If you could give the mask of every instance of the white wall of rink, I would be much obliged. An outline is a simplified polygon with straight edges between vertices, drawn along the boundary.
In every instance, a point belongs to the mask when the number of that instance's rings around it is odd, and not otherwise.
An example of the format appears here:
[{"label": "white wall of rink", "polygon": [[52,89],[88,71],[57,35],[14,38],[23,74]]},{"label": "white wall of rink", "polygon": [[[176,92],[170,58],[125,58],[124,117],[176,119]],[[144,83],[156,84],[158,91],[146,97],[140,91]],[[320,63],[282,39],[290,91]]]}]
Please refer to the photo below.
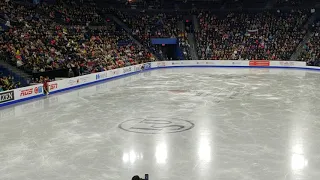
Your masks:
[{"label": "white wall of rink", "polygon": [[[258,60],[246,61],[235,60],[237,61],[227,60],[191,60],[187,61],[166,61],[152,62],[143,64],[145,70],[148,70],[162,68],[187,67],[219,67],[242,68],[290,68],[312,70],[320,70],[320,67],[316,67],[306,66],[306,62],[290,61],[262,61]],[[140,72],[142,64],[136,65],[112,70],[91,74],[77,77],[60,80],[49,83],[49,90],[51,94],[72,89],[75,88],[88,85],[107,80],[135,73]],[[32,99],[39,97],[44,96],[43,84],[39,84],[35,85],[12,90],[3,92],[0,93],[0,107]]]}]

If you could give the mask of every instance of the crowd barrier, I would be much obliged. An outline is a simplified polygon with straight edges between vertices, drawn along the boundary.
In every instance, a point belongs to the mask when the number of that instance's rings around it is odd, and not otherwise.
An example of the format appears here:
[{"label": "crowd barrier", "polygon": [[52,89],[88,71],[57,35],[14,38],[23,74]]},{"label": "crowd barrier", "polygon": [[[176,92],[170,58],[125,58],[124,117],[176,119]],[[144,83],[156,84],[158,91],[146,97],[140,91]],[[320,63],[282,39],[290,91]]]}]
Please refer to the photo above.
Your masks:
[{"label": "crowd barrier", "polygon": [[[143,64],[130,66],[102,72],[87,75],[71,78],[60,80],[49,83],[49,90],[50,94],[56,93],[96,83],[140,72],[143,65],[145,70],[149,70],[163,68],[188,67],[204,67],[243,68],[289,68],[311,70],[320,70],[320,67],[306,66],[306,62],[292,61],[263,61],[259,60],[243,61],[238,60],[234,61],[230,60],[192,60],[188,61],[162,61],[145,63]],[[39,97],[45,96],[42,83],[37,85],[35,85],[21,88],[2,92],[0,92],[0,107],[1,107],[20,102],[25,101]]]}]

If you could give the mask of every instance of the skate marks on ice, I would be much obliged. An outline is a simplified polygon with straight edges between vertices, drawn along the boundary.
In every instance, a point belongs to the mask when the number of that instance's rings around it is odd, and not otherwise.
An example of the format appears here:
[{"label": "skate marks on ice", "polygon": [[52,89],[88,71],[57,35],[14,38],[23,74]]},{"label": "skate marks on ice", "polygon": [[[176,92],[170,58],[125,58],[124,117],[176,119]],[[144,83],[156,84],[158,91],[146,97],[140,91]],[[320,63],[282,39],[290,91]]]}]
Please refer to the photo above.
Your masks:
[{"label": "skate marks on ice", "polygon": [[[219,69],[170,69],[164,70],[150,71],[150,76],[143,76],[130,83],[124,83],[120,86],[109,84],[102,84],[55,96],[49,97],[48,101],[37,102],[17,108],[0,116],[0,179],[9,180],[31,179],[36,180],[57,180],[66,179],[93,180],[108,179],[112,180],[129,179],[135,174],[149,173],[153,179],[168,179],[183,180],[187,179],[222,180],[275,180],[294,179],[309,180],[318,179],[320,175],[317,169],[320,162],[320,151],[318,147],[320,134],[319,111],[320,83],[319,74],[302,74],[303,71],[282,71]],[[118,126],[139,132],[126,132]],[[30,113],[29,108],[35,109]]]}]

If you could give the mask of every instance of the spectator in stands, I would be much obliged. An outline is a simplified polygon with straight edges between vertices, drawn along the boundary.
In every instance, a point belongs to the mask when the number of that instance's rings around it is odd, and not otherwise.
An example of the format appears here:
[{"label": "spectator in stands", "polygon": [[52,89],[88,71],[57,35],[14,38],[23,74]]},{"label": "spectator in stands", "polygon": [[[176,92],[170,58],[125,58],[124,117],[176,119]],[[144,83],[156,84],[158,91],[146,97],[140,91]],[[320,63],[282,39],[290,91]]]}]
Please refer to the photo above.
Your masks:
[{"label": "spectator in stands", "polygon": [[[54,8],[50,6],[39,6],[39,11],[43,10],[44,13],[48,12],[47,16],[39,15],[34,8],[12,3],[12,5],[5,5],[8,10],[7,14],[10,19],[16,22],[7,32],[0,36],[0,52],[8,57],[15,64],[20,68],[30,73],[35,73],[49,71],[59,69],[65,69],[72,68],[75,76],[127,66],[149,61],[155,59],[143,48],[138,46],[132,42],[127,34],[113,22],[103,23],[95,27],[91,27],[83,26],[81,22],[76,26],[66,26],[58,21],[56,21],[57,14],[46,10],[53,10]],[[84,16],[91,18],[92,9],[79,9],[62,6],[58,6],[63,9],[61,12],[70,14],[74,11],[74,19],[87,21],[82,17]]]},{"label": "spectator in stands", "polygon": [[179,44],[183,51],[186,60],[190,58],[186,33],[179,29],[178,28],[178,21],[182,21],[182,17],[178,15],[167,14],[163,13],[153,14],[140,13],[136,14],[128,14],[127,12],[115,11],[118,17],[121,19],[131,28],[133,36],[140,40],[142,43],[144,45],[151,49],[153,52],[157,54],[159,58],[164,60],[168,58],[161,52],[160,48],[151,44],[151,38],[178,38],[180,42]]},{"label": "spectator in stands", "polygon": [[258,60],[262,60],[266,59],[271,60],[289,60],[298,45],[302,40],[306,32],[303,27],[308,18],[308,12],[297,10],[298,11],[284,12],[243,13],[232,13],[226,16],[219,16],[209,13],[201,13],[198,17],[200,21],[200,31],[196,33],[198,42],[198,54],[200,59],[215,59],[219,60],[224,59],[231,59],[235,60],[239,59]]},{"label": "spectator in stands", "polygon": [[69,79],[70,78],[75,77],[73,70],[70,68],[68,74]]},{"label": "spectator in stands", "polygon": [[191,57],[189,52],[190,44],[188,43],[187,34],[188,33],[179,33],[178,38],[179,36],[179,45],[182,49],[184,57],[187,60],[191,60]]},{"label": "spectator in stands", "polygon": [[4,91],[16,88],[19,88],[20,87],[20,83],[19,82],[15,83],[17,82],[14,82],[14,78],[11,76],[8,77],[4,76],[5,77],[1,77],[0,80],[0,85],[2,90]]},{"label": "spectator in stands", "polygon": [[320,64],[320,33],[319,35],[320,29],[320,21],[316,22],[315,22],[310,29],[312,34],[312,35],[309,41],[303,46],[303,50],[300,55],[299,60],[306,61],[308,65],[319,66]]}]

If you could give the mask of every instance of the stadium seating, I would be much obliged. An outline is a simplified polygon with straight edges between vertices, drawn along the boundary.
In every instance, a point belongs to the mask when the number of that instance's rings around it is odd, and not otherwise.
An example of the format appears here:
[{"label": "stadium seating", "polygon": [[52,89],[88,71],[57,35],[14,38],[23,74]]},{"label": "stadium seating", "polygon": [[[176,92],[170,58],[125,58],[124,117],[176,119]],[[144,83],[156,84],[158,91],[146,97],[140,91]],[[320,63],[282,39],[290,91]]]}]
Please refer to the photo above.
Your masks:
[{"label": "stadium seating", "polygon": [[297,11],[283,12],[273,12],[251,13],[231,13],[227,15],[217,15],[210,13],[201,13],[199,16],[201,30],[196,33],[198,42],[198,54],[200,59],[231,59],[235,60],[239,59],[272,60],[289,60],[292,54],[303,38],[306,32],[303,26],[307,21],[309,13],[306,11],[295,10]]},{"label": "stadium seating", "polygon": [[312,65],[319,66],[320,64],[320,33],[320,21],[316,22],[315,22],[310,29],[312,31],[312,35],[309,41],[304,45],[303,50],[300,57],[299,56],[299,60],[306,61],[308,65]]},{"label": "stadium seating", "polygon": [[149,48],[154,49],[156,54],[160,55],[161,59],[169,59],[166,57],[162,57],[162,53],[159,47],[153,46],[150,42],[150,38],[178,38],[179,40],[181,49],[183,49],[184,59],[190,59],[188,47],[189,46],[186,34],[186,32],[178,28],[178,22],[182,20],[182,16],[172,14],[158,13],[154,14],[140,13],[142,12],[132,14],[128,14],[128,12],[124,12],[116,11],[116,15],[125,23],[127,24],[132,31],[132,35],[141,41],[141,43]]},{"label": "stadium seating", "polygon": [[80,5],[76,3],[73,1],[64,1],[64,4],[60,5],[49,6],[47,5],[41,7],[46,10],[50,10],[50,17],[54,18],[61,23],[68,25],[79,25],[83,26],[90,25],[98,25],[100,26],[105,24],[104,20],[98,13],[97,7],[93,6],[89,6],[81,4]]},{"label": "stadium seating", "polygon": [[274,5],[277,7],[283,7],[298,8],[311,7],[315,7],[316,3],[317,5],[317,0],[277,0],[276,4]]},{"label": "stadium seating", "polygon": [[91,13],[85,15],[81,14],[73,14],[70,21],[73,26],[65,25],[55,21],[55,16],[49,11],[48,16],[40,15],[38,11],[60,7],[46,7],[40,6],[39,8],[23,6],[22,5],[13,3],[12,5],[6,4],[6,14],[10,20],[11,24],[11,28],[0,37],[2,44],[0,51],[9,55],[11,60],[21,69],[29,73],[34,73],[50,71],[60,69],[67,69],[72,68],[77,75],[107,70],[153,60],[153,56],[142,47],[136,46],[122,29],[117,27],[114,22],[107,22],[101,26],[83,26],[77,21],[71,21],[74,19],[88,21],[83,16],[90,17]]},{"label": "stadium seating", "polygon": [[[103,9],[96,5],[93,1],[73,0],[66,0],[54,5],[50,4],[30,5],[18,3],[14,1],[0,1],[0,56],[29,74],[43,74],[55,71],[65,70],[67,72],[71,69],[75,76],[108,70],[145,62],[157,60],[155,56],[162,60],[169,59],[159,46],[152,45],[151,38],[177,38],[184,59],[191,60],[190,49],[194,46],[199,59],[234,60],[289,60],[297,50],[298,46],[309,32],[312,31],[312,36],[304,46],[301,54],[298,59],[306,62],[310,65],[320,65],[319,22],[317,21],[310,28],[306,25],[311,14],[310,8],[301,10],[300,6],[314,6],[317,1],[309,0],[276,0],[272,5],[277,8],[262,11],[248,10],[239,11],[238,8],[263,8],[268,4],[268,0],[260,0],[254,3],[244,0],[235,1],[233,0],[209,2],[174,2],[165,1],[125,2],[124,8],[164,9],[172,12],[121,10],[116,10],[111,8]],[[190,44],[186,31],[180,26],[183,21],[183,14],[180,10],[192,9],[199,24],[198,30],[193,30],[195,37],[195,44]],[[107,18],[107,14],[111,14],[119,18],[133,32],[126,32],[121,26],[111,19]],[[14,88],[16,84],[12,82],[8,84],[9,78],[1,79],[2,89]],[[214,4],[213,9],[220,11],[211,12],[199,9],[205,9]],[[118,6],[124,3],[119,1],[113,5]],[[138,46],[135,40],[139,41],[143,46]],[[233,9],[232,13],[223,9]],[[35,82],[38,77],[33,77]]]}]

